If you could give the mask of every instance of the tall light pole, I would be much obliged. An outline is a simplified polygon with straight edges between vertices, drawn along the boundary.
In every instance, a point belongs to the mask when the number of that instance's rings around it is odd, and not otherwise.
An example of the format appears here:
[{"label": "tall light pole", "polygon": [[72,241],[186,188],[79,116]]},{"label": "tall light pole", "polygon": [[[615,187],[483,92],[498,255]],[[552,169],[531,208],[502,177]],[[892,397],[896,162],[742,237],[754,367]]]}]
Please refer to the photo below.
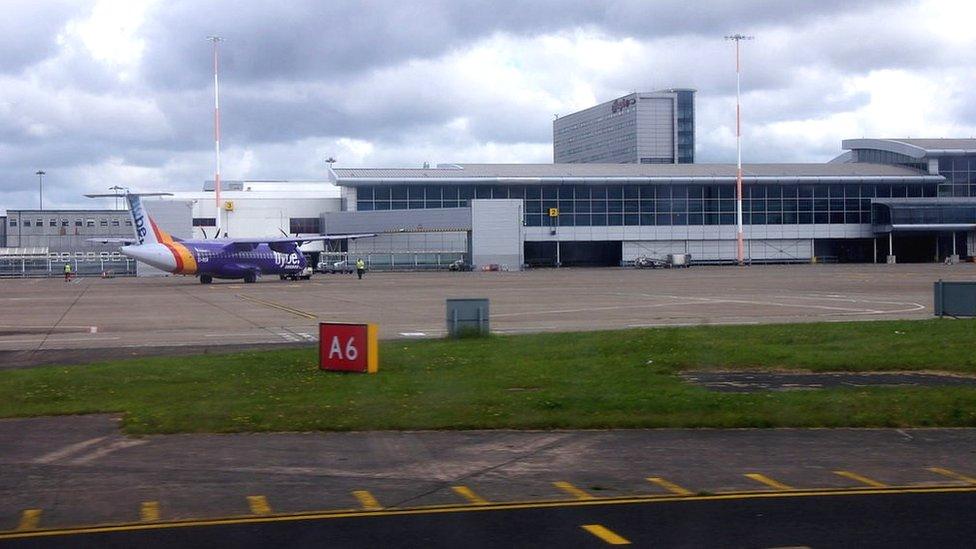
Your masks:
[{"label": "tall light pole", "polygon": [[42,170],[38,170],[35,174],[39,177],[39,210],[43,210],[43,193],[42,186],[43,176],[46,175],[46,172]]},{"label": "tall light pole", "polygon": [[737,158],[736,191],[737,243],[737,262],[740,266],[744,265],[744,241],[742,205],[743,190],[742,177],[741,144],[741,120],[740,97],[740,42],[744,40],[753,40],[753,36],[738,34],[729,35],[724,38],[735,42],[736,62],[736,140]]},{"label": "tall light pole", "polygon": [[216,234],[218,238],[221,230],[222,218],[222,214],[220,168],[220,126],[219,103],[218,64],[218,43],[224,40],[220,36],[212,35],[207,38],[213,45],[214,94],[214,127],[215,149],[215,193],[216,215]]}]

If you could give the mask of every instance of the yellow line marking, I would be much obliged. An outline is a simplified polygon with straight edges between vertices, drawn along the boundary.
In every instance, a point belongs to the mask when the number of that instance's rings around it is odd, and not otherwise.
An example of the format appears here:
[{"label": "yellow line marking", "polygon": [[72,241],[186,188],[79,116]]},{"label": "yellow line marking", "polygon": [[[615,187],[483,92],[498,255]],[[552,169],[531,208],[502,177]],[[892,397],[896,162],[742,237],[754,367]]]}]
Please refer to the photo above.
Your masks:
[{"label": "yellow line marking", "polygon": [[452,486],[452,490],[457,494],[463,497],[472,504],[479,505],[487,505],[489,502],[475,493],[469,488],[465,486]]},{"label": "yellow line marking", "polygon": [[154,522],[160,520],[159,504],[155,501],[146,501],[141,504],[140,514],[142,522]]},{"label": "yellow line marking", "polygon": [[271,509],[265,496],[261,495],[256,495],[252,496],[247,496],[247,500],[252,514],[257,515],[266,515],[271,513]]},{"label": "yellow line marking", "polygon": [[596,497],[570,483],[562,481],[553,482],[553,485],[579,500],[591,500],[596,499]]},{"label": "yellow line marking", "polygon": [[38,527],[41,515],[41,509],[27,509],[22,511],[21,517],[17,529],[19,531],[35,530]]},{"label": "yellow line marking", "polygon": [[944,476],[976,485],[976,478],[970,477],[945,468],[937,467],[928,467],[927,470]]},{"label": "yellow line marking", "polygon": [[885,488],[888,486],[883,483],[850,471],[836,470],[832,473],[876,488]]},{"label": "yellow line marking", "polygon": [[238,294],[238,297],[244,300],[283,311],[298,316],[312,320],[319,318],[315,314],[304,311],[298,309],[242,294]]},{"label": "yellow line marking", "polygon": [[372,511],[382,510],[383,506],[378,503],[377,499],[368,491],[362,490],[352,492],[353,496],[359,501],[363,510]]},{"label": "yellow line marking", "polygon": [[677,495],[686,496],[694,494],[691,491],[667,480],[660,477],[648,477],[646,480],[659,486]]},{"label": "yellow line marking", "polygon": [[599,538],[608,544],[615,545],[624,545],[631,544],[630,541],[601,525],[597,524],[589,524],[580,526],[588,532]]},{"label": "yellow line marking", "polygon": [[460,505],[435,506],[371,511],[356,510],[315,511],[262,517],[254,516],[236,516],[205,520],[191,519],[149,524],[132,523],[112,525],[39,530],[31,532],[20,532],[12,531],[0,532],[0,540],[86,534],[242,524],[249,524],[389,516],[403,516],[508,510],[558,508],[630,504],[678,504],[688,501],[718,501],[807,497],[848,496],[863,496],[897,494],[956,493],[976,493],[976,486],[950,486],[922,487],[897,487],[886,489],[867,488],[821,489],[805,489],[788,492],[768,491],[736,492],[679,497],[669,495],[649,496],[634,496],[585,500],[564,500],[498,503],[484,506]]},{"label": "yellow line marking", "polygon": [[766,485],[777,490],[794,490],[794,488],[790,486],[775,480],[759,473],[749,473],[744,475],[746,477]]}]

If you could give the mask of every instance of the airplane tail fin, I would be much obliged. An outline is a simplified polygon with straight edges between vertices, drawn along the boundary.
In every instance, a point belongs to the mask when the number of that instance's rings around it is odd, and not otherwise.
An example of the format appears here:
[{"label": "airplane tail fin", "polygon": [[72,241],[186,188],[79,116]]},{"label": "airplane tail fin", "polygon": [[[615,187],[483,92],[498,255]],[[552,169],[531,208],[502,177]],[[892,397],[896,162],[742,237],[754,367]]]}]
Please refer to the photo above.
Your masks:
[{"label": "airplane tail fin", "polygon": [[174,239],[170,234],[158,226],[152,217],[145,208],[142,197],[146,195],[134,194],[128,194],[126,197],[129,203],[130,215],[140,244],[172,243]]},{"label": "airplane tail fin", "polygon": [[[170,234],[158,227],[146,210],[142,200],[143,196],[168,196],[172,193],[127,193],[125,196],[129,206],[129,211],[138,244],[172,243],[174,239]],[[91,194],[86,196],[92,198],[113,197],[117,195],[97,195]]]}]

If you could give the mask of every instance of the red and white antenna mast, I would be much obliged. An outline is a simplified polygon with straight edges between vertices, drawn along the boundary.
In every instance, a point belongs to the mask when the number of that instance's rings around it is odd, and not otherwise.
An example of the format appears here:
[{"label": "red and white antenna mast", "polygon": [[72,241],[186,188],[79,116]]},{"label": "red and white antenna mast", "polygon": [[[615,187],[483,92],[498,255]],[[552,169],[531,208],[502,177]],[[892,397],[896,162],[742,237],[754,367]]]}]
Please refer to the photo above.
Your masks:
[{"label": "red and white antenna mast", "polygon": [[737,244],[737,262],[740,266],[744,265],[743,204],[742,162],[741,157],[741,119],[740,96],[740,60],[739,45],[742,40],[751,40],[755,37],[739,34],[725,36],[726,40],[735,41],[736,61],[736,138],[737,160],[736,191]]},{"label": "red and white antenna mast", "polygon": [[221,232],[222,222],[221,184],[220,173],[220,124],[219,101],[218,66],[218,43],[224,40],[222,37],[214,35],[206,38],[213,43],[214,92],[214,127],[215,149],[215,176],[214,180],[216,211],[216,236],[219,237]]}]

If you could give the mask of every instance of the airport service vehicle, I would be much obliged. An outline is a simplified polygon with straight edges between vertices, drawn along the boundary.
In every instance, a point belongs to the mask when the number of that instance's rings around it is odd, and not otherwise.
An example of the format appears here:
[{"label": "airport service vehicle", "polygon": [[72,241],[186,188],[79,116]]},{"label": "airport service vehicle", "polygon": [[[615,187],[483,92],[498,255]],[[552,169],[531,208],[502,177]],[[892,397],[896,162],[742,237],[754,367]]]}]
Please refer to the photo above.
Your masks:
[{"label": "airport service vehicle", "polygon": [[637,257],[634,261],[634,267],[639,269],[650,268],[662,268],[667,267],[667,262],[661,259],[643,256]]},{"label": "airport service vehicle", "polygon": [[279,277],[281,280],[290,279],[294,281],[299,280],[310,280],[313,273],[313,269],[309,266],[306,266],[302,271],[298,272],[294,272],[290,274],[280,274]]},{"label": "airport service vehicle", "polygon": [[[311,278],[311,269],[304,255],[298,248],[303,244],[315,241],[327,241],[371,237],[376,234],[358,234],[335,236],[320,236],[249,238],[181,239],[172,236],[158,226],[145,210],[141,197],[148,194],[126,194],[135,233],[135,239],[89,239],[104,243],[115,242],[125,244],[119,248],[122,254],[170,273],[198,276],[202,284],[209,284],[215,279],[242,279],[246,283],[254,283],[260,275],[277,275],[281,278],[306,279]],[[116,195],[85,195],[89,197],[110,197]],[[153,193],[157,196],[167,193]]]},{"label": "airport service vehicle", "polygon": [[332,262],[323,261],[318,263],[317,268],[318,271],[323,273],[334,274],[338,273],[343,274],[352,274],[355,270],[345,259],[340,261]]}]

